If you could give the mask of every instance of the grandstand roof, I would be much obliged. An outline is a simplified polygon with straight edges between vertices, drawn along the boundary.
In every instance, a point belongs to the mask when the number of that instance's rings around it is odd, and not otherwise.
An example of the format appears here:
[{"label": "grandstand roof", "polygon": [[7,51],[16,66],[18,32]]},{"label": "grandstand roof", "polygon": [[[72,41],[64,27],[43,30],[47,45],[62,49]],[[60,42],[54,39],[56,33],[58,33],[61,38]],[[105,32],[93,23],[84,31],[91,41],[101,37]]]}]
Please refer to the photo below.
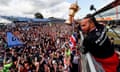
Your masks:
[{"label": "grandstand roof", "polygon": [[119,5],[120,5],[120,0],[116,0],[111,3],[102,8],[94,13],[93,14],[94,16],[106,11],[107,11]]}]

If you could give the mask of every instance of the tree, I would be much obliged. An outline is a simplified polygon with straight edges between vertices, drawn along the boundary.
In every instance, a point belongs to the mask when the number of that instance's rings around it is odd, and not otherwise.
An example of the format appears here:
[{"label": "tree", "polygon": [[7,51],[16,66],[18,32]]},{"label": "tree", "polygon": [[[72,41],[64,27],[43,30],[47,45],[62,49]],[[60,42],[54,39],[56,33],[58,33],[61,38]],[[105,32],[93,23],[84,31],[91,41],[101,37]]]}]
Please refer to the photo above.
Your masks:
[{"label": "tree", "polygon": [[38,12],[36,14],[35,12],[35,16],[34,14],[35,18],[37,18],[43,19],[44,18],[42,14]]}]

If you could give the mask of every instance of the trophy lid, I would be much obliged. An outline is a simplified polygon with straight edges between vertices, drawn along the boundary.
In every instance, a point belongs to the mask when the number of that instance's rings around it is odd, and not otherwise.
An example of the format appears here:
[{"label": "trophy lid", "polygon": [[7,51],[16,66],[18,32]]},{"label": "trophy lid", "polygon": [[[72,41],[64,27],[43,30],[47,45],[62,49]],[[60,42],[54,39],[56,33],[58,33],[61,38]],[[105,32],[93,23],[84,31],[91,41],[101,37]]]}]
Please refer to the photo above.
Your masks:
[{"label": "trophy lid", "polygon": [[72,9],[76,11],[74,12],[77,12],[79,8],[78,4],[76,3],[78,2],[74,3],[71,4],[69,9]]}]

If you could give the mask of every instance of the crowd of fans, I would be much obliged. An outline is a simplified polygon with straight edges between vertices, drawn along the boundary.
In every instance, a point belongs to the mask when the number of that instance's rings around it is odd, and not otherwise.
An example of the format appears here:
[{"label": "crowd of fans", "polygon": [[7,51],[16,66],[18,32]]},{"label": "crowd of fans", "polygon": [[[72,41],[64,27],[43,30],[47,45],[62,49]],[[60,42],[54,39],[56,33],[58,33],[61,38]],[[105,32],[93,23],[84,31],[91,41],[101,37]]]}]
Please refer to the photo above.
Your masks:
[{"label": "crowd of fans", "polygon": [[[76,48],[73,54],[70,50],[70,46],[67,44],[69,41],[69,37],[71,36],[72,32],[72,26],[67,25],[63,24],[46,24],[38,26],[34,26],[27,24],[28,25],[24,26],[17,25],[14,27],[2,29],[0,31],[0,58],[3,59],[0,65],[2,67],[2,71],[5,72],[42,72],[78,72],[80,66],[78,66],[80,61],[80,54],[78,48]],[[23,44],[22,46],[17,46],[9,47],[8,49],[7,45],[6,32],[9,31],[13,33]]]}]

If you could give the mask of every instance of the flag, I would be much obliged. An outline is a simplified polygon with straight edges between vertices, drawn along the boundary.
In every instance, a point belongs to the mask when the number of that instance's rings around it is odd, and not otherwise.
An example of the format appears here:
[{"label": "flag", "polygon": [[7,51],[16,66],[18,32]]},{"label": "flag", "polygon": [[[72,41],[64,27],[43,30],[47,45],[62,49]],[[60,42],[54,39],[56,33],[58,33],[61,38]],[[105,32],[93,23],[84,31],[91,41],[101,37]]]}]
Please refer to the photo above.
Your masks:
[{"label": "flag", "polygon": [[77,35],[78,34],[74,33],[70,36],[70,39],[69,44],[72,50],[76,47],[77,41],[78,43]]},{"label": "flag", "polygon": [[24,44],[14,35],[10,32],[7,32],[7,43],[8,47],[10,47],[22,45]]}]

